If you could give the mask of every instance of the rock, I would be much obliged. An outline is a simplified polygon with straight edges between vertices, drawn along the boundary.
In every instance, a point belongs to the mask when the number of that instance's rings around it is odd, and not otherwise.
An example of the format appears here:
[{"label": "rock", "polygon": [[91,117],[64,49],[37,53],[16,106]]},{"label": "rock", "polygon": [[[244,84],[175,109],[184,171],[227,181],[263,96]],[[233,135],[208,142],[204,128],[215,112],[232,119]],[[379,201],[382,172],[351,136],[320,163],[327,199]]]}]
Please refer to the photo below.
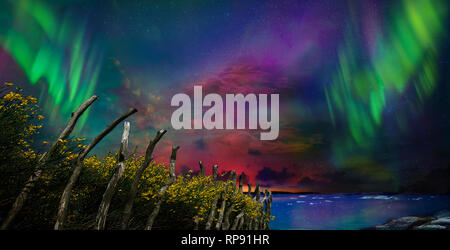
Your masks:
[{"label": "rock", "polygon": [[450,217],[442,217],[444,218],[439,218],[428,223],[429,224],[431,225],[442,226],[446,228],[449,228],[450,230]]},{"label": "rock", "polygon": [[405,216],[407,217],[402,217],[394,219],[389,220],[384,224],[375,226],[376,231],[377,230],[405,230],[412,229],[417,226],[422,225],[435,219],[434,217],[425,217],[409,216]]},{"label": "rock", "polygon": [[446,230],[450,229],[450,218],[446,217],[442,217],[444,218],[439,218],[431,221],[422,225],[416,227],[413,229],[424,230]]},{"label": "rock", "polygon": [[440,218],[450,218],[450,210],[443,210],[441,211],[437,213],[436,213],[435,217]]},{"label": "rock", "polygon": [[419,230],[445,230],[446,228],[445,226],[437,225],[435,225],[427,223],[428,224],[421,225],[414,228],[414,229]]}]

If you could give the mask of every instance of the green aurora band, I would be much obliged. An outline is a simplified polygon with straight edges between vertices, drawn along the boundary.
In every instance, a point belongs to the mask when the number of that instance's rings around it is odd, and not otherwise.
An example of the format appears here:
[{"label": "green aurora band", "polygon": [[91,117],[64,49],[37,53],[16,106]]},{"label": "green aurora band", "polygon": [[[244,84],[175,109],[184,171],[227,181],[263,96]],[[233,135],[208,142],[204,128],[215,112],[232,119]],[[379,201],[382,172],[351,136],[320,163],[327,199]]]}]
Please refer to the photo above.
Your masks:
[{"label": "green aurora band", "polygon": [[[7,36],[0,38],[0,45],[5,48],[22,68],[29,81],[33,86],[43,79],[48,86],[46,90],[42,87],[41,101],[46,99],[46,103],[39,103],[47,110],[55,110],[50,113],[50,121],[57,119],[59,114],[67,118],[82,102],[92,96],[97,84],[102,58],[101,48],[94,42],[89,42],[84,26],[74,22],[69,14],[62,18],[51,12],[51,8],[38,1],[21,1],[14,5],[14,19],[6,31],[1,32]],[[80,120],[77,130],[82,129],[89,115],[84,115]],[[46,91],[51,98],[42,98]]]},{"label": "green aurora band", "polygon": [[[373,177],[379,180],[387,180],[390,176],[387,170],[369,160],[371,152],[376,142],[380,140],[379,136],[383,129],[383,113],[390,101],[399,98],[409,88],[413,88],[417,94],[416,103],[410,106],[410,112],[416,112],[425,99],[433,93],[437,77],[436,60],[436,54],[440,39],[446,30],[444,23],[446,8],[444,1],[411,1],[405,0],[399,3],[398,9],[389,21],[385,22],[390,26],[387,31],[376,30],[374,51],[369,52],[369,60],[359,61],[358,57],[360,48],[354,39],[361,30],[356,21],[348,26],[345,42],[339,49],[338,54],[339,67],[332,77],[332,82],[324,91],[328,106],[329,114],[334,126],[336,126],[336,117],[343,117],[343,121],[348,131],[347,135],[333,142],[333,157],[337,166],[367,165],[354,169],[360,171],[378,173]],[[398,113],[396,122],[401,132],[408,128],[404,121],[405,114]],[[367,158],[360,155],[367,155]]]}]

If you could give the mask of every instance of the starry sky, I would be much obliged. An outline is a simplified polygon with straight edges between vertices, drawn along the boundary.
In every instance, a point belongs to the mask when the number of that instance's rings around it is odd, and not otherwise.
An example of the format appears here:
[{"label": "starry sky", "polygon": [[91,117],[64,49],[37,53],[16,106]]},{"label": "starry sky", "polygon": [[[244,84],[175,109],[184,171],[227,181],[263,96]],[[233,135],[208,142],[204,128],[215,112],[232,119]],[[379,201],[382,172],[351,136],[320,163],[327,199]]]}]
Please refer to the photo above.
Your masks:
[{"label": "starry sky", "polygon": [[[171,144],[180,145],[177,161],[178,172],[198,171],[198,160],[203,161],[209,174],[212,164],[218,164],[220,171],[236,170],[246,175],[244,180],[277,190],[314,192],[450,192],[448,180],[450,164],[449,65],[448,4],[444,1],[374,1],[327,0],[295,1],[116,1],[50,0],[46,1],[1,1],[0,8],[0,81],[14,82],[39,99],[48,124],[42,134],[55,135],[78,106],[94,93],[100,97],[79,124],[73,136],[93,137],[119,115],[133,106],[140,111],[129,119],[132,124],[130,142],[142,154],[149,139],[162,127],[169,131],[153,153],[157,162],[169,162]],[[280,94],[280,135],[276,141],[260,141],[258,130],[173,130],[169,120],[175,108],[170,105],[171,97],[178,93],[193,94],[193,85],[203,85],[203,93]],[[95,152],[100,155],[119,148],[121,129],[117,129],[101,142]]]}]

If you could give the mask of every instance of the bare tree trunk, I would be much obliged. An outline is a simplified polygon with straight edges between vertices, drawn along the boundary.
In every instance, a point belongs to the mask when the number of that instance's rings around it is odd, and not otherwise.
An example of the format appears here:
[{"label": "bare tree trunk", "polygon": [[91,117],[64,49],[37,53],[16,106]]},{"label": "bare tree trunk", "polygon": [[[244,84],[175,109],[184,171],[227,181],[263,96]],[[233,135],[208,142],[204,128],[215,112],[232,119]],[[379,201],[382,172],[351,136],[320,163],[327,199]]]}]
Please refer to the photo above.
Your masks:
[{"label": "bare tree trunk", "polygon": [[248,187],[248,193],[247,191],[248,196],[252,197],[251,196],[251,184],[249,183],[247,183]]},{"label": "bare tree trunk", "polygon": [[137,171],[133,178],[131,186],[127,201],[124,208],[121,225],[121,229],[123,230],[127,229],[132,210],[135,198],[137,194],[139,182],[145,170],[149,165],[153,159],[152,155],[155,147],[162,137],[167,131],[161,128],[157,133],[154,139],[150,141],[147,147],[144,162]]},{"label": "bare tree trunk", "polygon": [[145,230],[151,230],[155,219],[159,212],[163,197],[170,186],[171,185],[176,181],[175,169],[176,159],[176,155],[179,148],[179,146],[172,146],[172,151],[170,161],[169,174],[169,178],[167,182],[165,184],[160,190],[157,198],[158,200],[152,212],[147,221],[147,226],[146,224]]},{"label": "bare tree trunk", "polygon": [[[209,214],[208,219],[205,226],[205,230],[210,230],[213,220],[215,216],[216,209],[218,201],[218,197],[216,197],[213,201],[212,206],[211,204],[211,209]],[[217,177],[217,173],[218,165],[214,165],[213,168],[213,180],[215,181]]]},{"label": "bare tree trunk", "polygon": [[4,222],[2,223],[1,230],[7,229],[10,224],[19,212],[23,206],[31,190],[35,186],[36,181],[40,179],[44,166],[46,165],[56,149],[60,141],[66,139],[70,134],[73,130],[79,118],[87,109],[92,103],[98,99],[98,97],[94,95],[79,106],[79,107],[72,115],[68,123],[65,128],[61,133],[57,140],[53,143],[46,153],[44,153],[38,162],[32,175],[30,176],[21,192],[17,197]]},{"label": "bare tree trunk", "polygon": [[71,193],[74,185],[80,175],[83,164],[83,160],[92,149],[107,135],[121,122],[131,115],[137,112],[135,108],[131,109],[109,125],[105,130],[96,137],[93,140],[78,156],[76,165],[70,178],[63,192],[59,203],[58,212],[55,225],[54,224],[54,229],[57,230],[63,229],[64,224]]},{"label": "bare tree trunk", "polygon": [[104,192],[102,200],[100,204],[96,219],[96,230],[103,230],[105,227],[107,215],[112,198],[115,192],[117,186],[124,172],[126,164],[128,149],[128,140],[130,129],[130,123],[125,121],[124,125],[124,129],[121,142],[121,145],[118,156],[118,162],[116,170],[109,182],[105,192]]}]

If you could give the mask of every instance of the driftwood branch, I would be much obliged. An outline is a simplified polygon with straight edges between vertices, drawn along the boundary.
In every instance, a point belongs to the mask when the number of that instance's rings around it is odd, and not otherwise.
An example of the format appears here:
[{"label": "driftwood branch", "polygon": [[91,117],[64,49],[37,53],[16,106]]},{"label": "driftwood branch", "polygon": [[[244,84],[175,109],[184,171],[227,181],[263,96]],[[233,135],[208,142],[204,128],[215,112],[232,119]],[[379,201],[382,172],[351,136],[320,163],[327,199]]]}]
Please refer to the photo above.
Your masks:
[{"label": "driftwood branch", "polygon": [[155,137],[149,143],[147,147],[144,162],[137,171],[133,178],[130,190],[124,209],[121,224],[121,229],[123,230],[127,229],[132,210],[135,198],[137,194],[139,182],[145,170],[153,159],[153,152],[156,145],[167,131],[162,129],[157,132]]},{"label": "driftwood branch", "polygon": [[58,138],[50,147],[47,152],[43,154],[41,158],[40,158],[32,175],[30,176],[21,192],[17,197],[12,207],[7,216],[2,224],[1,229],[3,230],[7,229],[10,224],[22,208],[28,196],[35,184],[37,180],[41,178],[43,168],[48,162],[51,157],[57,148],[60,141],[66,139],[70,135],[74,128],[78,120],[91,104],[96,101],[98,97],[94,95],[79,106],[79,107],[72,115],[68,123]]},{"label": "driftwood branch", "polygon": [[116,120],[110,124],[107,128],[91,141],[91,143],[79,154],[77,158],[76,165],[68,182],[64,190],[59,203],[58,211],[56,221],[54,228],[55,230],[59,230],[63,228],[63,227],[67,212],[67,208],[69,203],[71,193],[74,185],[80,175],[83,164],[83,160],[92,149],[107,135],[121,122],[131,115],[137,112],[137,110],[133,108],[121,116]]},{"label": "driftwood branch", "polygon": [[163,197],[170,186],[171,185],[176,181],[175,169],[176,161],[176,156],[177,152],[180,147],[178,146],[172,146],[172,151],[170,159],[169,174],[169,178],[167,182],[165,184],[160,190],[158,195],[156,204],[152,212],[147,221],[147,226],[146,224],[145,230],[151,230],[155,219],[159,212],[163,198]]},{"label": "driftwood branch", "polygon": [[118,161],[117,168],[114,174],[110,180],[107,187],[105,192],[104,192],[102,200],[100,204],[96,219],[96,226],[95,226],[97,230],[103,230],[105,227],[107,215],[112,198],[115,192],[117,186],[124,172],[126,164],[128,149],[128,140],[130,129],[130,123],[125,121],[124,125],[124,129],[121,142],[121,146],[118,155]]}]

